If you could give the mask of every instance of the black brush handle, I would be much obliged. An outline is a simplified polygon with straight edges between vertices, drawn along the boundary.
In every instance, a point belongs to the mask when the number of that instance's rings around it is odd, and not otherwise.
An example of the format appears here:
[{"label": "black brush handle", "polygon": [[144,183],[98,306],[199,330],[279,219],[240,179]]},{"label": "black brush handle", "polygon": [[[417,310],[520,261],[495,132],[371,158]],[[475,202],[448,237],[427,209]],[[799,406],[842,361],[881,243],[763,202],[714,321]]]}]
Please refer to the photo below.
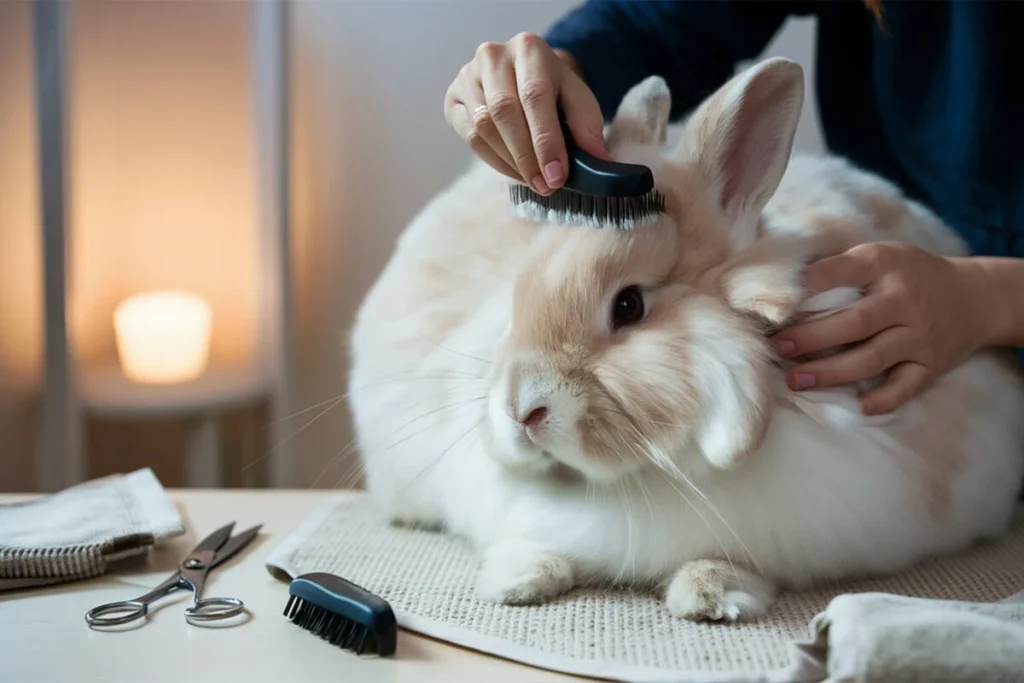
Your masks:
[{"label": "black brush handle", "polygon": [[376,639],[379,653],[383,655],[394,652],[397,638],[397,622],[391,607],[385,600],[347,580],[329,573],[308,573],[296,577],[291,583],[289,589],[290,594],[363,626],[371,631]]},{"label": "black brush handle", "polygon": [[566,181],[563,187],[579,193],[604,197],[634,197],[643,195],[653,190],[654,186],[653,172],[646,166],[611,161],[600,159],[586,152],[577,146],[565,119],[564,112],[559,108],[558,113],[568,155],[569,167]]}]

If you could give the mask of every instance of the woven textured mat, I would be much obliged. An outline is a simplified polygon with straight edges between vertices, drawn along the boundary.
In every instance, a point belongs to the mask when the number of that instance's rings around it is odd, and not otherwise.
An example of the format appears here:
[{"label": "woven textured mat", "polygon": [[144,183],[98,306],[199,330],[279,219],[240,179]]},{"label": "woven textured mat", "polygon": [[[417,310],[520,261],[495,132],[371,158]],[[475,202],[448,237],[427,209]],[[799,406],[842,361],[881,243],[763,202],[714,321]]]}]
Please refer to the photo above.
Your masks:
[{"label": "woven textured mat", "polygon": [[267,560],[268,569],[282,571],[291,576],[314,571],[330,572],[349,579],[390,601],[402,628],[525,664],[573,674],[620,680],[747,683],[794,680],[793,667],[798,654],[795,643],[810,640],[809,623],[837,594],[869,591],[936,599],[995,602],[1024,589],[1024,514],[1019,514],[1010,537],[997,544],[981,545],[964,555],[928,562],[898,576],[847,583],[837,587],[783,595],[765,618],[751,624],[696,624],[672,617],[662,602],[654,596],[623,591],[575,591],[550,604],[533,607],[508,607],[477,600],[473,591],[477,560],[465,542],[440,534],[389,526],[363,494],[329,501],[316,510]]}]

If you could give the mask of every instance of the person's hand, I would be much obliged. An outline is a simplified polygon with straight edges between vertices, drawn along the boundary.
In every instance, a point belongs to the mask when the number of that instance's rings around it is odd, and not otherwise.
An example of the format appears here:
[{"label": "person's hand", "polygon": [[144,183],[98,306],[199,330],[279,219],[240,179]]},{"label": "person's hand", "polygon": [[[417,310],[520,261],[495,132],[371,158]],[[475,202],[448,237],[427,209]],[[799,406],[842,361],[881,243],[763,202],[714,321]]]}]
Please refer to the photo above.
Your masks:
[{"label": "person's hand", "polygon": [[603,140],[603,119],[597,100],[582,78],[574,59],[565,52],[556,52],[540,37],[530,34],[520,34],[507,43],[486,42],[479,47],[473,60],[463,67],[447,91],[444,102],[446,121],[489,166],[511,178],[525,183],[541,194],[547,195],[564,184],[568,171],[566,148],[557,113],[557,105],[561,105],[574,140],[581,149],[600,158],[609,159]]},{"label": "person's hand", "polygon": [[799,364],[788,371],[788,383],[793,390],[840,385],[887,373],[886,382],[860,396],[864,414],[886,413],[896,409],[944,373],[960,364],[973,352],[986,345],[994,322],[983,272],[974,266],[970,258],[943,258],[904,243],[874,243],[859,246],[841,254],[812,263],[806,271],[807,286],[816,293],[843,286],[860,288],[865,296],[848,309],[822,319],[790,327],[774,335],[771,342],[780,356],[789,358],[857,343],[850,349],[822,359]]}]

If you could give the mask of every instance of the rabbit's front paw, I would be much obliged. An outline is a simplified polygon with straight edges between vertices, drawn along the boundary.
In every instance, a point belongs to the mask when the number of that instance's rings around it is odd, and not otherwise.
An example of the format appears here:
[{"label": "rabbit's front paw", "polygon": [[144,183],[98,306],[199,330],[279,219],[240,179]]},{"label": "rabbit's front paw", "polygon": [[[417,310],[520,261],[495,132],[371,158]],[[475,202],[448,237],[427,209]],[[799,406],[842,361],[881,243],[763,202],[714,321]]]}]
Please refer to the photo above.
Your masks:
[{"label": "rabbit's front paw", "polygon": [[481,598],[494,602],[513,605],[536,604],[549,600],[570,590],[575,585],[571,564],[566,558],[553,554],[537,544],[521,540],[499,542],[488,548],[484,554],[477,582],[477,593]]},{"label": "rabbit's front paw", "polygon": [[666,601],[669,611],[675,616],[695,621],[735,621],[759,616],[767,610],[774,597],[774,588],[769,581],[745,570],[717,560],[698,560],[684,565],[673,577],[668,587]]}]

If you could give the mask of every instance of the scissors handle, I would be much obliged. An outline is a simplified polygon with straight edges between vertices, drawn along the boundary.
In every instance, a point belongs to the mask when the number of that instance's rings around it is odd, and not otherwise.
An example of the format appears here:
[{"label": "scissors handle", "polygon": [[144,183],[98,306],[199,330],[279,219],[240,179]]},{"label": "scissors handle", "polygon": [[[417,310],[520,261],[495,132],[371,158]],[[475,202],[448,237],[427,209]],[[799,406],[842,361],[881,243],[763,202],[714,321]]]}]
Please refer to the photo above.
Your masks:
[{"label": "scissors handle", "polygon": [[145,617],[148,613],[148,603],[137,600],[131,600],[107,603],[90,609],[84,617],[90,626],[114,626],[124,624]]},{"label": "scissors handle", "polygon": [[211,622],[230,618],[239,615],[244,609],[244,604],[240,599],[223,597],[209,597],[195,600],[194,604],[184,609],[186,620],[191,623]]},{"label": "scissors handle", "polygon": [[113,602],[98,606],[88,611],[84,617],[90,626],[100,627],[121,625],[147,616],[149,604],[160,598],[165,596],[184,586],[180,573],[174,574],[151,591],[132,600]]}]

